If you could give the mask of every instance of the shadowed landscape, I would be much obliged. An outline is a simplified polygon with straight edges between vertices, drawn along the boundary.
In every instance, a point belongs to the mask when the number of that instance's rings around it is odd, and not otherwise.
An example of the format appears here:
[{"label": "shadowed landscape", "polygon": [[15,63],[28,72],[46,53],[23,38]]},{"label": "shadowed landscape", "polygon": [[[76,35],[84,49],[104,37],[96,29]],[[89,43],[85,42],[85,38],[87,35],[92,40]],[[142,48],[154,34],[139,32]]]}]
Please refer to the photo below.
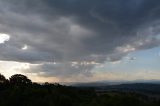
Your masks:
[{"label": "shadowed landscape", "polygon": [[53,83],[53,84],[47,82],[42,84],[34,83],[29,79],[25,76],[20,74],[16,74],[12,76],[11,76],[8,81],[3,75],[0,75],[0,106],[108,106],[106,105],[113,106],[159,106],[160,104],[160,85],[158,84],[128,84],[114,85],[94,87],[93,85],[89,87],[90,86],[84,87],[86,86],[69,86],[61,85],[57,83]]}]

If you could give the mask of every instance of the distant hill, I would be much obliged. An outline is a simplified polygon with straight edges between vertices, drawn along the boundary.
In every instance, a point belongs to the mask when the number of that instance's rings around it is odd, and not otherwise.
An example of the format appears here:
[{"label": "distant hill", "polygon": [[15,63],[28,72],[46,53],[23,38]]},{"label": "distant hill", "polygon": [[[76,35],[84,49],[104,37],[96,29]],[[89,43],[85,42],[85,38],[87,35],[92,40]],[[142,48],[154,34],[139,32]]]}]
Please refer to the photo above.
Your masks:
[{"label": "distant hill", "polygon": [[131,81],[119,80],[121,81],[114,80],[110,80],[108,81],[104,81],[90,82],[79,82],[75,83],[77,82],[71,83],[64,83],[62,84],[67,85],[79,87],[97,87],[100,86],[98,87],[113,85],[128,84],[142,83],[147,84],[160,84],[160,80],[137,80]]}]

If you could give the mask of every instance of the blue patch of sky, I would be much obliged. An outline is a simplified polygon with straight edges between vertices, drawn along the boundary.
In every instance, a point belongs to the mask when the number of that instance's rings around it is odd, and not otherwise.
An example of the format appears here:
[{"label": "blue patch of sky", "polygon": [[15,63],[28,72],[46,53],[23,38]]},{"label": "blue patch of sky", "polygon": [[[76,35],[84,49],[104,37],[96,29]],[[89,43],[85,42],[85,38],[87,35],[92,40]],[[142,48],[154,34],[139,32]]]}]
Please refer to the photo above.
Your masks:
[{"label": "blue patch of sky", "polygon": [[[124,57],[121,61],[116,63],[106,62],[104,65],[104,67],[97,67],[93,69],[93,71],[110,72],[116,72],[120,73],[118,72],[127,73],[132,73],[140,71],[145,71],[143,70],[156,72],[159,71],[160,73],[160,47],[157,47],[152,49],[147,50],[143,50],[130,53],[128,56]],[[130,58],[132,57],[136,58],[132,60],[128,59]]]}]

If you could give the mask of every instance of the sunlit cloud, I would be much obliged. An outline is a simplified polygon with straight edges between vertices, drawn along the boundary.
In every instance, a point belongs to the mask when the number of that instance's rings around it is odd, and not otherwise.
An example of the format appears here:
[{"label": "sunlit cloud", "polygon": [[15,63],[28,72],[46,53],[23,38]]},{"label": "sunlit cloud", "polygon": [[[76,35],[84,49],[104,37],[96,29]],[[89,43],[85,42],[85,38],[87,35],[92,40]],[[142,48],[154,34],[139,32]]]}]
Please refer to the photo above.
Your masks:
[{"label": "sunlit cloud", "polygon": [[4,33],[0,33],[0,45],[1,43],[5,43],[5,42],[10,40],[10,35]]},{"label": "sunlit cloud", "polygon": [[29,47],[25,44],[21,49],[23,50],[27,50],[28,48]]},{"label": "sunlit cloud", "polygon": [[126,53],[129,52],[135,51],[135,48],[130,45],[127,45],[123,47],[118,47],[116,48],[118,51]]},{"label": "sunlit cloud", "polygon": [[0,73],[4,74],[8,79],[11,75],[18,73],[19,73],[26,74],[22,72],[22,70],[30,68],[29,67],[29,63],[16,62],[12,61],[0,61]]}]

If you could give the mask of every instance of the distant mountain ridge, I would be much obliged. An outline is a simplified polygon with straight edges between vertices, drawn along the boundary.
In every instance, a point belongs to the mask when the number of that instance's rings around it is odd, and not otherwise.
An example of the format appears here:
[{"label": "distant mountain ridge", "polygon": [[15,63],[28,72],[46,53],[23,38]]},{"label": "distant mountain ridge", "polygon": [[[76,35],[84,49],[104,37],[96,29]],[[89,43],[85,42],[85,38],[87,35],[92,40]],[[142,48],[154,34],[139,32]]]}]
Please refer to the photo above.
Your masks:
[{"label": "distant mountain ridge", "polygon": [[71,83],[64,83],[64,85],[67,85],[79,87],[91,87],[106,86],[113,85],[128,84],[142,83],[147,84],[160,84],[160,80],[141,80],[127,81],[123,80],[119,81],[115,80],[112,80],[108,81],[103,81],[89,82],[81,82],[75,83],[77,82]]},{"label": "distant mountain ridge", "polygon": [[141,81],[135,82],[131,81],[133,82],[116,82],[110,83],[112,82],[108,83],[107,82],[101,83],[84,83],[73,85],[73,86],[85,88],[94,88],[97,93],[100,94],[104,94],[108,92],[117,92],[132,93],[136,93],[148,96],[149,97],[155,98],[156,99],[160,99],[160,82],[158,81]]}]

